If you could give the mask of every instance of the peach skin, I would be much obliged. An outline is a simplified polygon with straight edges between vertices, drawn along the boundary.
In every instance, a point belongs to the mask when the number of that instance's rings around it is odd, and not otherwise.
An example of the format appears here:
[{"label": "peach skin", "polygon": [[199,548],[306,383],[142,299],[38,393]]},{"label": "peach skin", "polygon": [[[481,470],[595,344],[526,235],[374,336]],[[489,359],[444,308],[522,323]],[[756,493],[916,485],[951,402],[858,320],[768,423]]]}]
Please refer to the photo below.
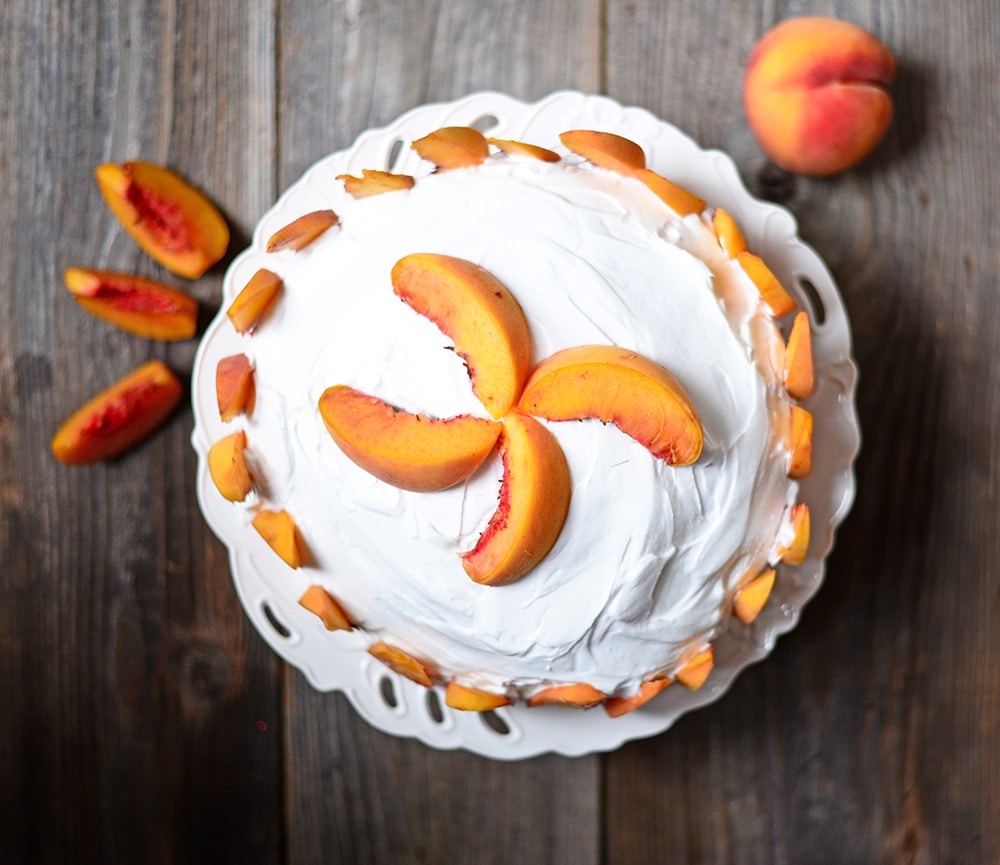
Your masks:
[{"label": "peach skin", "polygon": [[747,61],[743,85],[744,110],[750,127],[766,155],[777,165],[792,173],[826,177],[848,168],[867,156],[885,135],[893,115],[892,101],[886,89],[895,76],[896,62],[890,50],[873,35],[852,23],[825,17],[804,17],[785,20],[763,36],[753,49]]},{"label": "peach skin", "polygon": [[439,170],[446,170],[477,165],[483,162],[489,155],[489,146],[484,135],[472,127],[445,127],[435,131],[411,144],[411,148],[423,159],[435,164]]},{"label": "peach skin", "polygon": [[228,226],[221,214],[205,195],[176,173],[162,166],[142,161],[130,161],[123,164],[103,164],[96,169],[95,176],[101,192],[110,210],[137,244],[156,261],[175,274],[192,279],[199,277],[225,254],[230,238]]},{"label": "peach skin", "polygon": [[455,351],[467,364],[473,392],[494,418],[502,418],[519,396],[530,366],[531,345],[529,328],[520,305],[506,287],[487,271],[470,261],[445,255],[418,253],[405,256],[394,265],[391,275],[394,292],[410,307],[436,324],[442,332],[453,340]]},{"label": "peach skin", "polygon": [[488,143],[496,147],[501,151],[509,155],[524,156],[546,162],[560,162],[560,156],[553,151],[536,145],[514,140],[488,138]]},{"label": "peach skin", "polygon": [[190,339],[196,332],[198,304],[194,298],[183,292],[158,282],[129,274],[108,271],[69,267],[64,274],[65,285],[79,305],[95,316],[133,334],[152,339],[167,341]]},{"label": "peach skin", "polygon": [[499,506],[473,549],[462,554],[463,568],[474,582],[493,586],[509,584],[524,576],[548,553],[558,538],[568,511],[571,492],[570,474],[566,459],[554,436],[538,420],[513,411],[503,420],[503,432],[500,444],[503,466]]},{"label": "peach skin", "polygon": [[216,387],[217,403],[221,420],[227,422],[244,413],[248,413],[252,407],[255,395],[255,384],[253,368],[248,358],[243,353],[219,359],[216,370]]},{"label": "peach skin", "polygon": [[339,224],[339,217],[333,210],[319,210],[304,214],[276,231],[269,238],[266,245],[266,252],[271,253],[279,252],[284,250],[299,251],[317,239],[329,229]]},{"label": "peach skin", "polygon": [[172,370],[159,360],[153,360],[144,364],[86,403],[69,417],[53,436],[51,447],[55,457],[64,463],[78,465],[105,461],[120,455],[152,434],[175,409],[183,394],[182,385]]},{"label": "peach skin", "polygon": [[572,130],[560,134],[560,140],[567,149],[586,159],[597,166],[627,176],[632,176],[647,166],[644,152],[640,146],[631,140],[612,133],[592,130]]},{"label": "peach skin", "polygon": [[662,367],[634,352],[616,346],[586,345],[558,351],[536,367],[525,386],[520,403],[520,410],[544,419],[558,421],[592,418],[611,423],[671,465],[684,466],[696,461],[703,447],[703,429],[694,406],[680,384]]},{"label": "peach skin", "polygon": [[344,385],[336,385],[324,391],[319,401],[319,410],[329,434],[347,457],[374,476],[401,489],[424,492],[446,489],[463,481],[477,469],[491,452],[502,430],[501,423],[468,415],[441,420],[399,410],[373,396]]}]

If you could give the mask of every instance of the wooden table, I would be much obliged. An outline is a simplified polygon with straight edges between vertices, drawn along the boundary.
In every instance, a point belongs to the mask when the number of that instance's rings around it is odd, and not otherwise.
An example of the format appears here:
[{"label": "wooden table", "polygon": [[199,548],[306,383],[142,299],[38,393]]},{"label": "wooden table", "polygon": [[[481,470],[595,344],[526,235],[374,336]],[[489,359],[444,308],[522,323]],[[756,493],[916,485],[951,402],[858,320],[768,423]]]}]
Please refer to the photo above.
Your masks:
[{"label": "wooden table", "polygon": [[[997,142],[1000,138],[1000,6],[994,1],[883,0],[797,3],[715,0],[512,0],[504,2],[393,0],[5,0],[0,21],[0,861],[15,863],[371,863],[995,863],[1000,861],[1000,320]],[[864,446],[858,465],[859,497],[830,560],[825,586],[769,660],[746,671],[720,703],[684,717],[671,731],[606,755],[505,763],[389,737],[361,722],[342,696],[318,693],[274,655],[248,623],[235,596],[223,548],[206,526],[195,502],[191,411],[185,404],[149,443],[110,465],[70,469],[52,459],[47,442],[60,421],[91,395],[151,356],[189,374],[196,343],[156,344],[113,329],[79,310],[60,283],[63,267],[83,264],[164,276],[127,238],[105,208],[91,174],[99,163],[136,157],[172,165],[211,193],[227,214],[238,252],[262,212],[311,162],[413,106],[491,88],[531,101],[561,87],[603,93],[650,110],[734,157],[753,193],[786,204],[836,276],[853,320]],[[754,40],[778,19],[805,11],[848,18],[876,32],[898,55],[897,117],[884,145],[863,166],[827,181],[793,177],[768,166],[747,130],[739,96],[742,68]],[[189,286],[209,311],[219,306],[220,267]]]}]

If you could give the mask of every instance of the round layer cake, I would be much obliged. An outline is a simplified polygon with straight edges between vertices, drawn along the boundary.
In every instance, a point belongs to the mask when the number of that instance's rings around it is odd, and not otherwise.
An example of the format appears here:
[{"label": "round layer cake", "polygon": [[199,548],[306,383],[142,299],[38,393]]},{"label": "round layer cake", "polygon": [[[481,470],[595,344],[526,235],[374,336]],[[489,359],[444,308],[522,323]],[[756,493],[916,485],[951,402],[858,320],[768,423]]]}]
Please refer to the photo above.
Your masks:
[{"label": "round layer cake", "polygon": [[[228,311],[243,351],[218,364],[219,409],[231,429],[208,454],[213,478],[258,543],[289,563],[289,587],[335,640],[362,638],[375,656],[417,682],[448,684],[448,702],[458,708],[491,708],[509,701],[604,704],[612,714],[634,708],[672,682],[699,688],[712,668],[712,642],[734,616],[749,622],[767,600],[779,561],[794,566],[808,546],[808,509],[799,502],[798,480],[809,472],[812,417],[798,405],[812,386],[808,323],[727,214],[645,168],[641,146],[607,132],[571,130],[559,140],[521,143],[488,140],[469,128],[446,128],[413,143],[435,171],[415,177],[377,172],[337,177],[290,226],[263,226],[269,241],[234,264],[242,290]],[[474,460],[426,484],[427,466],[468,443],[463,425],[491,430]],[[524,563],[510,572],[474,572],[468,565],[486,545]],[[532,400],[540,373],[554,368],[562,377],[562,397]],[[522,458],[522,430],[543,430],[545,459]],[[697,425],[697,449],[682,460],[674,446]],[[498,403],[485,383],[497,370],[510,394]],[[488,311],[492,293],[520,325]],[[346,408],[330,409],[331,394],[351,397]],[[406,279],[406,264],[414,264],[420,278]],[[567,373],[561,357],[581,361]]]}]

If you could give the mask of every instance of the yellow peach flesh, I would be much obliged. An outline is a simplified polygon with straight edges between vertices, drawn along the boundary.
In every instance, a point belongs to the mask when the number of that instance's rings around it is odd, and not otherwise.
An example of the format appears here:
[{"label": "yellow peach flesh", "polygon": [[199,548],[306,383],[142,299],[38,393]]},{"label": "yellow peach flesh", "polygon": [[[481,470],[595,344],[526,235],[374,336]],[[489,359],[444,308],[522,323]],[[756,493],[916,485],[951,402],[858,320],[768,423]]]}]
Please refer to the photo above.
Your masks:
[{"label": "yellow peach flesh", "polygon": [[648,168],[636,171],[636,177],[642,181],[650,190],[681,217],[691,214],[701,213],[706,207],[706,201]]},{"label": "yellow peach flesh", "polygon": [[640,146],[627,138],[611,133],[593,130],[571,130],[560,134],[560,140],[566,148],[599,167],[630,177],[646,167],[645,153]]},{"label": "yellow peach flesh", "polygon": [[511,701],[506,695],[492,693],[464,686],[454,681],[450,681],[446,686],[445,695],[445,702],[449,707],[464,711],[482,712],[491,711],[504,706],[510,705]]},{"label": "yellow peach flesh", "polygon": [[433,163],[441,170],[468,167],[482,163],[489,155],[489,146],[484,135],[474,128],[468,127],[445,127],[435,131],[411,144],[412,149],[422,158]]},{"label": "yellow peach flesh", "polygon": [[229,501],[238,502],[243,501],[253,488],[253,479],[248,467],[245,456],[247,440],[245,431],[239,430],[221,439],[211,446],[207,455],[207,462],[211,478],[221,495]]},{"label": "yellow peach flesh", "polygon": [[764,607],[773,588],[776,576],[776,570],[768,568],[739,589],[733,599],[733,614],[740,621],[747,624],[755,620]]},{"label": "yellow peach flesh", "polygon": [[794,537],[790,544],[779,551],[780,562],[791,565],[801,565],[806,557],[810,539],[810,512],[807,504],[801,502],[794,505],[791,510],[790,521],[794,531]]},{"label": "yellow peach flesh", "polygon": [[281,277],[269,270],[261,268],[253,276],[235,298],[227,310],[227,315],[237,332],[242,334],[251,333],[276,300],[283,286]]},{"label": "yellow peach flesh", "polygon": [[586,709],[601,703],[605,698],[605,694],[588,683],[574,683],[548,687],[533,694],[527,701],[528,707],[536,707],[546,705],[559,705]]},{"label": "yellow peach flesh", "polygon": [[784,371],[784,382],[786,390],[791,397],[797,400],[804,400],[811,394],[814,384],[814,371],[810,325],[806,312],[799,312],[795,317],[786,348]]},{"label": "yellow peach flesh", "polygon": [[339,218],[333,210],[319,210],[302,215],[272,234],[266,243],[266,252],[271,253],[285,250],[298,251],[316,240],[329,229],[339,224]]},{"label": "yellow peach flesh", "polygon": [[424,687],[431,688],[434,683],[428,667],[398,647],[392,646],[380,640],[369,647],[368,652],[395,672],[400,675]]},{"label": "yellow peach flesh", "polygon": [[275,511],[262,508],[252,519],[252,525],[271,548],[289,567],[296,569],[300,567],[302,559],[302,544],[297,527],[292,517],[284,510]]},{"label": "yellow peach flesh", "polygon": [[316,615],[322,622],[325,628],[330,631],[341,630],[352,630],[353,626],[343,609],[328,591],[321,586],[313,584],[303,593],[298,602],[301,606]]},{"label": "yellow peach flesh", "polygon": [[624,697],[610,697],[604,703],[604,708],[609,717],[619,717],[632,711],[647,703],[673,682],[669,678],[659,678],[642,683],[639,690],[635,695]]}]

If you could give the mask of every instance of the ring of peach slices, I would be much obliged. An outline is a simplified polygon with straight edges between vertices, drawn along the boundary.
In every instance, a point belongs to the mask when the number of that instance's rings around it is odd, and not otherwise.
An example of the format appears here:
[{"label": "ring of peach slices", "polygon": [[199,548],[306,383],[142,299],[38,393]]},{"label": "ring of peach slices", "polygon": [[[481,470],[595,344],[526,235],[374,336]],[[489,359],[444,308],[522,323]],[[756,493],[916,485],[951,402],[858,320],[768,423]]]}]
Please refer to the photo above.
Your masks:
[{"label": "ring of peach slices", "polygon": [[[591,418],[615,425],[672,467],[694,464],[702,451],[703,431],[695,408],[679,383],[664,368],[632,351],[615,346],[586,345],[558,351],[530,370],[530,332],[522,309],[509,289],[476,263],[446,255],[419,253],[403,256],[391,270],[394,294],[449,337],[468,368],[472,390],[490,417],[460,415],[442,420],[404,411],[347,385],[333,384],[320,397],[317,409],[332,439],[347,457],[378,479],[402,489],[424,492],[446,489],[467,479],[497,447],[503,464],[498,507],[474,547],[460,555],[463,568],[473,581],[499,587],[524,577],[546,556],[560,534],[570,503],[570,470],[556,439],[541,422]],[[793,311],[795,303],[761,259],[750,252],[732,216],[648,169],[640,146],[606,131],[576,130],[561,135],[564,146],[598,166],[637,179],[679,216],[704,213],[727,257],[738,261],[776,317]],[[692,645],[671,673],[645,681],[634,695],[607,695],[585,682],[556,683],[528,695],[527,705],[603,706],[614,717],[640,707],[674,681],[694,690],[703,685],[715,662],[711,644]],[[440,171],[480,164],[495,149],[552,162],[561,159],[555,152],[520,142],[491,139],[468,127],[445,127],[411,144]],[[444,682],[446,704],[457,709],[485,712],[510,703],[512,696],[475,689],[441,676],[432,664],[380,639],[369,647],[370,654],[401,675],[425,687]],[[255,487],[246,457],[247,434],[239,429],[214,443],[206,457],[210,474],[222,497],[242,502]],[[282,279],[274,272],[261,268],[237,295],[226,312],[237,333],[251,336],[281,295]],[[253,409],[253,367],[243,354],[222,358],[217,367],[216,386],[220,416],[225,422]],[[800,401],[811,393],[813,376],[811,342],[807,314],[798,312],[791,327],[785,354],[785,390]],[[284,562],[294,569],[304,562],[306,546],[290,514],[257,505],[253,525]],[[270,238],[266,250],[301,249],[340,222],[331,210],[304,214]],[[777,577],[774,567],[746,575],[731,595],[732,614],[742,622],[752,622],[764,606]],[[789,477],[804,478],[811,466],[812,418],[808,411],[793,404],[788,424]],[[298,601],[330,630],[351,630],[356,626],[345,608],[323,586],[312,585]],[[358,198],[411,188],[414,177],[366,170],[361,177],[339,176],[349,194]],[[779,555],[784,564],[801,564],[809,542],[809,508],[801,502],[791,509],[794,539]]]}]

